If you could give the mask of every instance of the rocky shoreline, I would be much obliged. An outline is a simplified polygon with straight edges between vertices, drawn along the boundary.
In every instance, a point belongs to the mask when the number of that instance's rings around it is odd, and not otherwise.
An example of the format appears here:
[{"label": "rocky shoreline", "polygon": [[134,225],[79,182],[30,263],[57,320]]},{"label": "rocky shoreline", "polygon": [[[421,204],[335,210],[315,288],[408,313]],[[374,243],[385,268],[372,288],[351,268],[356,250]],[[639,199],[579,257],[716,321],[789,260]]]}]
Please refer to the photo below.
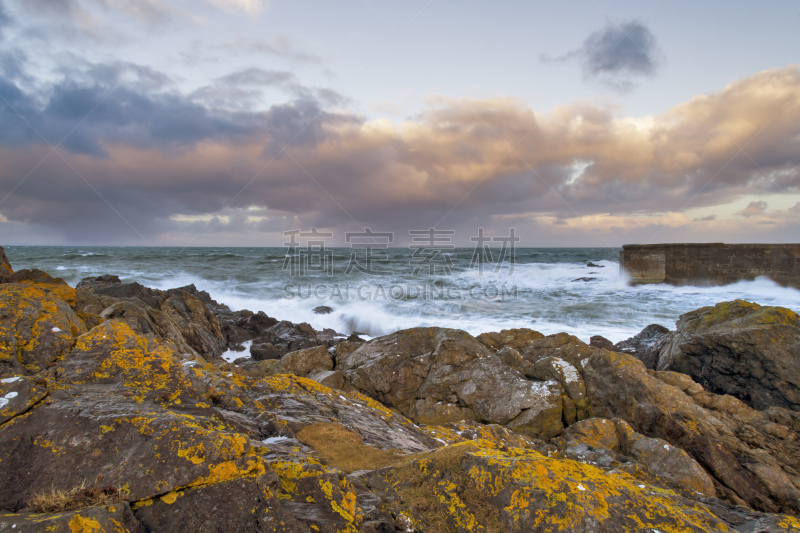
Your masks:
[{"label": "rocky shoreline", "polygon": [[[526,328],[473,336],[450,328],[413,328],[370,340],[246,311],[232,311],[192,285],[162,292],[110,276],[83,279],[75,289],[39,270],[14,271],[0,247],[0,470],[0,531],[169,532],[173,531],[422,532],[800,531],[800,316],[789,310],[735,300],[682,315],[674,332],[656,325],[617,345],[597,336],[588,344],[564,333],[547,336]],[[251,352],[229,363],[220,356],[248,341]]]}]

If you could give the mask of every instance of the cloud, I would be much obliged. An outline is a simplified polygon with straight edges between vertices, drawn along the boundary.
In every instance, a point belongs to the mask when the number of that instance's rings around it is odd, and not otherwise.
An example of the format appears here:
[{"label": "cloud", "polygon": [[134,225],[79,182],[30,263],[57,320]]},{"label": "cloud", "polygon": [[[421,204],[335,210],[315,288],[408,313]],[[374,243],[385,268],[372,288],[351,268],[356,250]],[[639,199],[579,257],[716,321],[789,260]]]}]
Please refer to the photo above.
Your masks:
[{"label": "cloud", "polygon": [[284,58],[295,62],[316,63],[321,63],[322,61],[318,55],[303,51],[298,49],[294,43],[286,37],[281,35],[277,35],[268,40],[264,39],[250,40],[239,37],[220,46],[224,50],[229,53],[236,54],[268,54]]},{"label": "cloud", "polygon": [[698,222],[703,222],[714,221],[717,219],[717,215],[712,214],[701,218],[695,218],[694,221]]},{"label": "cloud", "polygon": [[745,209],[737,213],[737,216],[746,217],[760,216],[765,214],[767,207],[767,203],[763,201],[752,201]]},{"label": "cloud", "polygon": [[552,60],[546,56],[541,56],[544,62],[565,61],[575,58],[583,59],[583,67],[584,75],[622,92],[630,90],[635,86],[633,79],[638,77],[655,75],[663,61],[655,37],[649,29],[639,22],[631,21],[620,25],[610,24],[589,36],[579,48]]},{"label": "cloud", "polygon": [[[800,70],[792,66],[765,71],[734,82],[714,93],[699,95],[657,116],[626,118],[602,107],[579,103],[555,107],[547,117],[512,99],[470,100],[440,99],[417,118],[398,125],[385,120],[368,121],[347,110],[326,113],[312,90],[288,93],[285,101],[251,113],[217,107],[177,92],[168,84],[158,93],[138,83],[115,90],[63,145],[72,170],[56,155],[49,156],[0,207],[0,213],[10,221],[51,228],[65,243],[87,238],[96,242],[137,243],[139,238],[84,181],[83,177],[151,242],[185,244],[216,216],[198,243],[257,242],[280,246],[282,227],[330,228],[340,234],[365,226],[406,235],[408,231],[441,224],[458,230],[469,246],[468,232],[479,226],[505,231],[512,225],[535,235],[562,235],[561,244],[620,244],[614,239],[678,238],[697,224],[717,240],[736,240],[752,234],[747,218],[690,220],[683,209],[709,208],[761,194],[800,194],[800,99]],[[109,91],[108,81],[117,79],[113,65],[97,69],[99,81],[60,82],[42,93],[27,93],[8,80],[0,81],[0,94],[52,142],[59,142]],[[10,192],[50,150],[0,99],[0,160],[0,199]],[[279,72],[250,70],[225,75],[221,82],[246,90],[290,86],[294,79]],[[797,221],[786,216],[769,227],[777,235]]]},{"label": "cloud", "polygon": [[267,6],[268,2],[264,0],[208,0],[210,4],[229,12],[233,12],[242,11],[252,16],[260,14]]}]

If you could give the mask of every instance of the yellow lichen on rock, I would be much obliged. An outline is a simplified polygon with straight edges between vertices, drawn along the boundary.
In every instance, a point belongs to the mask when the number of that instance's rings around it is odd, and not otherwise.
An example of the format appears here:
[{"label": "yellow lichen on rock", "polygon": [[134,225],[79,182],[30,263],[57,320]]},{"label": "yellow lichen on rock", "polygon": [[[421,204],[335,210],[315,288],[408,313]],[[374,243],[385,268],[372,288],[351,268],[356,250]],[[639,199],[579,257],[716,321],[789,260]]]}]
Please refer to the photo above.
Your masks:
[{"label": "yellow lichen on rock", "polygon": [[76,514],[69,522],[69,526],[71,530],[71,533],[105,533],[105,530],[103,529],[98,521],[90,518],[85,518],[78,514]]}]

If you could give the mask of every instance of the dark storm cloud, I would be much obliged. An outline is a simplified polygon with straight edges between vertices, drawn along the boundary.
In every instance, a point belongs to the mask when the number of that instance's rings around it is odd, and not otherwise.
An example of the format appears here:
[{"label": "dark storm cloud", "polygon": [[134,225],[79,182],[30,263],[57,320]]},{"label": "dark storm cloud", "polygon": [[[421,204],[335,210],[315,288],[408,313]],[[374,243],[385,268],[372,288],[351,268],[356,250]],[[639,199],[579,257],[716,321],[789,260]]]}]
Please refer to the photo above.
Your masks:
[{"label": "dark storm cloud", "polygon": [[634,85],[633,79],[637,77],[655,75],[663,60],[654,35],[647,27],[635,20],[621,25],[611,24],[589,36],[581,47],[555,59],[550,59],[546,56],[542,56],[542,61],[564,61],[574,58],[583,59],[584,75],[621,91],[630,90]]},{"label": "dark storm cloud", "polygon": [[654,75],[658,65],[656,39],[649,29],[637,22],[628,22],[620,26],[612,25],[589,36],[582,47],[582,52],[586,59],[583,67],[587,73],[599,75],[603,74],[620,75],[630,74],[635,75]]},{"label": "dark storm cloud", "polygon": [[326,138],[321,126],[327,121],[341,121],[337,116],[325,113],[311,95],[313,91],[301,88],[290,74],[253,69],[233,74],[221,80],[235,96],[243,97],[235,90],[242,85],[287,84],[298,87],[303,96],[260,112],[229,111],[211,108],[175,92],[155,92],[169,85],[168,77],[148,68],[133,69],[136,73],[129,82],[119,85],[127,77],[133,66],[125,63],[91,65],[87,70],[75,73],[69,78],[82,81],[65,81],[52,86],[42,104],[42,95],[24,93],[9,79],[0,79],[0,118],[4,126],[0,131],[0,142],[12,146],[43,142],[39,134],[50,144],[55,145],[63,141],[63,147],[71,152],[100,157],[108,155],[104,144],[119,143],[138,148],[183,149],[205,141],[220,143],[243,142],[260,137],[269,151],[270,136],[282,144],[294,139],[296,144],[309,146]]}]

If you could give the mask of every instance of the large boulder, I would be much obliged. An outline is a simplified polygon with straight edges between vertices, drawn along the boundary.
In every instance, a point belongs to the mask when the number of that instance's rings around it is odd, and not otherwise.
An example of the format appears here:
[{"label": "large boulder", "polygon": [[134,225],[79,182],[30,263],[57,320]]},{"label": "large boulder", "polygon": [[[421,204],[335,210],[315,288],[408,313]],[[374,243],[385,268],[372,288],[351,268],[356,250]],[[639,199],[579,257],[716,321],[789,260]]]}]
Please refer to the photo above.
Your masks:
[{"label": "large boulder", "polygon": [[764,409],[774,406],[800,411],[800,316],[785,308],[763,306],[739,300],[702,308],[682,315],[677,324],[677,329],[665,340],[658,359],[657,370],[670,370],[687,374],[709,391],[718,394],[729,394],[743,400],[756,409]]},{"label": "large boulder", "polygon": [[25,373],[34,374],[45,370],[72,348],[74,337],[86,332],[86,326],[76,312],[64,298],[74,294],[74,289],[61,285],[48,285],[32,283],[0,283],[0,376]]},{"label": "large boulder", "polygon": [[314,348],[310,348],[289,353],[281,358],[276,373],[285,373],[305,377],[313,371],[328,371],[333,369],[333,360],[326,346],[319,346]]},{"label": "large boulder", "polygon": [[153,334],[170,339],[182,352],[197,354],[209,360],[218,357],[224,352],[227,345],[217,318],[200,299],[185,291],[178,289],[163,291],[148,288],[136,283],[122,283],[117,276],[107,275],[83,279],[77,286],[76,308],[87,316],[98,316],[92,326],[106,320],[122,321],[139,334]]},{"label": "large boulder", "polygon": [[766,512],[786,511],[800,513],[800,476],[794,466],[800,462],[800,440],[797,433],[772,421],[766,414],[754,410],[735,398],[709,393],[688,378],[677,380],[672,372],[660,376],[646,369],[639,360],[627,354],[592,348],[592,353],[582,359],[580,367],[595,416],[624,419],[637,432],[648,437],[659,438],[685,451],[713,477],[719,497]]},{"label": "large boulder", "polygon": [[[431,424],[473,419],[487,423],[506,424],[519,432],[549,438],[562,431],[562,388],[556,380],[530,380],[466,332],[442,328],[416,328],[402,331],[370,341],[337,359],[337,369],[342,371],[350,386],[367,394],[417,420]],[[514,341],[514,335],[508,335],[509,342]]]}]

